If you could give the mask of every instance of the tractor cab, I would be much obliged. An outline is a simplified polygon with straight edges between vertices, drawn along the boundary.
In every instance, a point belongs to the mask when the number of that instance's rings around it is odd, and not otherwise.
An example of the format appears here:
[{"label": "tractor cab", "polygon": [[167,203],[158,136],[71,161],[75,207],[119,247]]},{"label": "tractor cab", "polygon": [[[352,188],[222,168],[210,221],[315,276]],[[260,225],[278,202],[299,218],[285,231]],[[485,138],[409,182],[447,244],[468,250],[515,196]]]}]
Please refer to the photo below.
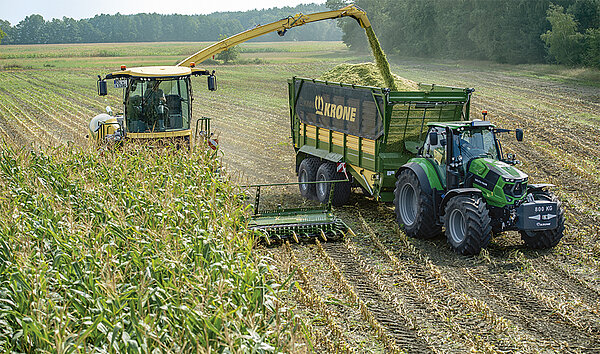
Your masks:
[{"label": "tractor cab", "polygon": [[[504,181],[526,183],[528,176],[512,166],[518,163],[511,154],[504,160],[500,142],[497,138],[497,133],[506,132],[506,129],[496,129],[494,125],[487,121],[474,120],[465,122],[429,123],[429,130],[424,144],[421,150],[421,155],[430,161],[436,170],[444,189],[449,189],[478,186],[490,188],[497,183],[489,177],[483,178],[482,174],[488,177],[488,170],[492,170],[492,174],[502,177]],[[521,141],[523,135],[522,130],[516,129],[517,140]]]},{"label": "tractor cab", "polygon": [[[98,122],[89,126],[93,137],[97,140],[108,138],[115,140],[120,140],[124,138],[141,140],[158,139],[170,139],[178,142],[182,141],[188,144],[191,134],[192,108],[192,91],[191,76],[208,75],[208,89],[212,91],[216,90],[216,80],[213,72],[188,67],[170,66],[141,67],[128,69],[122,65],[121,71],[110,73],[103,78],[99,76],[98,85],[98,92],[101,96],[107,94],[107,80],[114,80],[114,88],[123,88],[123,116],[113,117],[110,113],[99,120],[95,117]],[[102,126],[110,124],[109,130]]]}]

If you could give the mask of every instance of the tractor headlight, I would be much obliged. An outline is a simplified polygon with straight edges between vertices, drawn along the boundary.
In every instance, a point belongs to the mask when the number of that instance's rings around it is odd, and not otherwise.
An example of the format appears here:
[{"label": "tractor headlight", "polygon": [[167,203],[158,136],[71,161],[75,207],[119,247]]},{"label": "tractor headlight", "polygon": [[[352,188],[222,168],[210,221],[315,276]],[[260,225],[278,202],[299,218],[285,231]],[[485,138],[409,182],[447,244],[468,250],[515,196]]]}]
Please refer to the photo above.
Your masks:
[{"label": "tractor headlight", "polygon": [[507,178],[503,177],[503,181],[506,182],[510,183],[514,183],[516,180],[511,178]]}]

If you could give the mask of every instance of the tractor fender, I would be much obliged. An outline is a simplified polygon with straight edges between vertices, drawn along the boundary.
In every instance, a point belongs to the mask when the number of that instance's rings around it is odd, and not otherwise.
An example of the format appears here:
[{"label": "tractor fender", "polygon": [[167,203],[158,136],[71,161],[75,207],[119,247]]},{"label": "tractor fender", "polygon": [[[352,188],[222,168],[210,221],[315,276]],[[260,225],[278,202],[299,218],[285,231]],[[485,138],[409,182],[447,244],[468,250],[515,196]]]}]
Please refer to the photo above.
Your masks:
[{"label": "tractor fender", "polygon": [[444,215],[445,213],[445,207],[449,200],[459,195],[472,194],[476,194],[481,196],[483,195],[480,189],[476,188],[458,188],[447,191],[442,197],[442,200],[439,207],[439,215]]},{"label": "tractor fender", "polygon": [[402,171],[406,170],[410,170],[415,173],[418,179],[422,189],[429,195],[433,194],[431,186],[429,180],[425,171],[422,166],[417,163],[413,162],[409,162],[399,168],[395,174],[396,180]]}]

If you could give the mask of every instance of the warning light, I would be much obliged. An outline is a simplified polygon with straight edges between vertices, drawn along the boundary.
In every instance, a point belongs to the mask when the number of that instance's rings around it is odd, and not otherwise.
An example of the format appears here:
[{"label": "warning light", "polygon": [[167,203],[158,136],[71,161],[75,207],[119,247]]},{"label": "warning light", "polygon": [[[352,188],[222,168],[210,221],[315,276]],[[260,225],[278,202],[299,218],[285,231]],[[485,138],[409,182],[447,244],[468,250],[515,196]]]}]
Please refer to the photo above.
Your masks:
[{"label": "warning light", "polygon": [[194,68],[195,66],[195,62],[191,62],[190,65],[191,68]]},{"label": "warning light", "polygon": [[126,66],[125,65],[121,65],[121,67],[120,67],[122,71],[125,71],[126,70]]}]

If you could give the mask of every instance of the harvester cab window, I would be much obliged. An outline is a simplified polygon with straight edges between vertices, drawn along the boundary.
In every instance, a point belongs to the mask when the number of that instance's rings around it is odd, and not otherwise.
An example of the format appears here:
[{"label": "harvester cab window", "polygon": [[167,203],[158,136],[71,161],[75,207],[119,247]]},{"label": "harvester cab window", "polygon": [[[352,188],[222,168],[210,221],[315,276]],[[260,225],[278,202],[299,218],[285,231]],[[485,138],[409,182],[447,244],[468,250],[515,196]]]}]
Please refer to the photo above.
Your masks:
[{"label": "harvester cab window", "polygon": [[189,87],[187,78],[166,80],[144,79],[137,79],[133,78],[126,93],[126,103],[125,108],[127,131],[133,133],[137,133],[189,129]]}]

